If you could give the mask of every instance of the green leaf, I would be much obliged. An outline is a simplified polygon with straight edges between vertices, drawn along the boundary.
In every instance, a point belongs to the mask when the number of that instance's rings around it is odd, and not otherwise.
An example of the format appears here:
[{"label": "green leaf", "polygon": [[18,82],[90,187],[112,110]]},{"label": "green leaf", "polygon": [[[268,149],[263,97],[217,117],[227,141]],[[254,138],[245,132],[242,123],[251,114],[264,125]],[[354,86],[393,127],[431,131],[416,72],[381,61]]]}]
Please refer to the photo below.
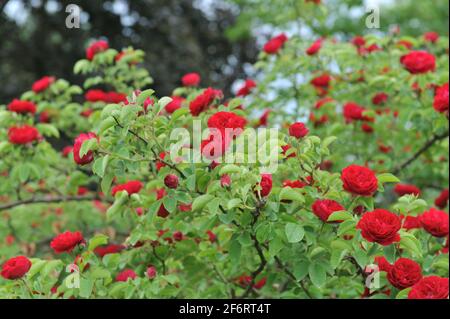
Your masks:
[{"label": "green leaf", "polygon": [[89,251],[93,251],[94,249],[98,247],[104,245],[108,243],[108,236],[102,234],[98,234],[89,240],[88,249]]},{"label": "green leaf", "polygon": [[347,211],[336,211],[330,215],[327,221],[329,222],[338,221],[342,221],[349,220],[353,218],[353,215]]},{"label": "green leaf", "polygon": [[398,183],[401,181],[394,175],[389,173],[385,173],[377,176],[377,178],[379,182],[384,184],[385,183]]},{"label": "green leaf", "polygon": [[327,274],[326,269],[321,263],[313,263],[309,266],[308,273],[309,271],[309,276],[313,285],[314,285],[320,288],[321,287],[326,283]]},{"label": "green leaf", "polygon": [[149,90],[145,90],[140,93],[137,99],[137,104],[142,105],[143,105],[147,98],[151,97],[154,93],[155,91],[151,89],[147,89]]},{"label": "green leaf", "polygon": [[97,149],[98,145],[98,142],[96,138],[90,138],[92,139],[85,140],[82,145],[79,152],[79,156],[82,157],[86,155],[90,151]]},{"label": "green leaf", "polygon": [[282,189],[279,195],[279,199],[280,201],[285,200],[289,200],[301,203],[304,203],[304,197],[302,193],[296,189],[290,188],[291,187],[286,187]]},{"label": "green leaf", "polygon": [[303,279],[308,275],[310,263],[308,260],[300,260],[300,261],[295,263],[293,267],[293,273],[297,280],[299,281]]},{"label": "green leaf", "polygon": [[303,238],[305,233],[304,228],[300,225],[293,223],[287,223],[285,227],[285,232],[287,239],[289,243],[296,243],[300,242]]},{"label": "green leaf", "polygon": [[80,289],[79,291],[80,297],[84,298],[88,298],[91,296],[94,285],[94,281],[92,279],[88,278],[81,278],[80,283]]},{"label": "green leaf", "polygon": [[422,250],[421,245],[419,241],[413,234],[405,232],[401,232],[400,237],[401,235],[400,246],[402,248],[403,248],[408,251],[414,255],[418,257],[422,257]]},{"label": "green leaf", "polygon": [[214,196],[207,194],[203,195],[202,195],[196,198],[192,204],[192,211],[199,211],[203,209],[208,203],[210,201],[214,198]]},{"label": "green leaf", "polygon": [[229,253],[230,259],[233,264],[235,264],[239,263],[241,255],[241,245],[238,239],[236,238],[232,238],[229,247]]},{"label": "green leaf", "polygon": [[226,165],[220,169],[219,175],[223,175],[237,173],[241,173],[243,169],[238,166],[233,164],[229,164],[227,165]]}]

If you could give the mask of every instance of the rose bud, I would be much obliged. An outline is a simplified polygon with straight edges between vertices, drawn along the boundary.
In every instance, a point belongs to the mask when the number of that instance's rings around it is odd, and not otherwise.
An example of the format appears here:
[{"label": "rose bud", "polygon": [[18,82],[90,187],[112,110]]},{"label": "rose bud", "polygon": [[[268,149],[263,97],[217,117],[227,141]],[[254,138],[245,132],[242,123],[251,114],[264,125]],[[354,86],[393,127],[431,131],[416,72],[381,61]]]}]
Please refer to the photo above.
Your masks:
[{"label": "rose bud", "polygon": [[154,279],[156,277],[157,273],[156,268],[152,266],[151,266],[147,268],[146,274],[149,279]]},{"label": "rose bud", "polygon": [[173,174],[170,174],[165,177],[164,182],[166,186],[167,187],[172,189],[176,189],[177,188],[179,184],[179,180],[178,176],[177,176]]}]

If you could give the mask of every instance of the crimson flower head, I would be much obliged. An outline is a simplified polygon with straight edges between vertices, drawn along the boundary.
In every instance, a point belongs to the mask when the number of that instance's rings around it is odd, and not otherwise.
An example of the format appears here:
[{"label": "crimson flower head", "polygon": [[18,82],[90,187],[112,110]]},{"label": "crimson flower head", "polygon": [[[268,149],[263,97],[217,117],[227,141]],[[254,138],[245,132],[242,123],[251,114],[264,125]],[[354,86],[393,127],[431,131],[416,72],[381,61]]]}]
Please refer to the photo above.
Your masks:
[{"label": "crimson flower head", "polygon": [[37,109],[36,105],[32,102],[15,99],[10,103],[8,105],[8,110],[19,114],[25,114],[29,113],[31,114],[35,114]]},{"label": "crimson flower head", "polygon": [[388,272],[387,277],[389,281],[392,285],[398,289],[402,290],[411,287],[421,280],[422,276],[422,270],[419,264],[414,261],[407,258],[399,258],[390,268]]},{"label": "crimson flower head", "polygon": [[362,217],[357,225],[357,229],[361,229],[361,234],[363,238],[370,242],[375,242],[383,246],[387,246],[395,242],[400,242],[400,236],[398,233],[401,227],[401,222],[399,217],[391,212],[383,209],[377,209],[373,211],[365,213]]},{"label": "crimson flower head", "polygon": [[211,243],[213,243],[217,241],[217,235],[215,234],[210,230],[209,230],[205,233],[207,233],[208,238]]},{"label": "crimson flower head", "polygon": [[73,152],[73,146],[67,146],[63,148],[62,152],[62,156],[67,158],[69,155],[69,154]]},{"label": "crimson flower head", "polygon": [[112,196],[115,196],[118,192],[125,191],[130,195],[137,193],[139,193],[143,186],[142,182],[141,182],[137,180],[133,180],[126,183],[114,186],[112,189]]},{"label": "crimson flower head", "polygon": [[165,109],[167,113],[171,114],[182,107],[182,105],[185,100],[183,97],[176,96],[172,96],[172,101],[165,106]]},{"label": "crimson flower head", "polygon": [[426,32],[423,37],[426,42],[434,43],[438,41],[440,36],[439,35],[437,32]]},{"label": "crimson flower head", "polygon": [[97,138],[96,134],[91,132],[87,133],[83,133],[78,136],[75,140],[75,142],[73,148],[74,161],[79,165],[85,165],[91,163],[94,159],[94,155],[92,151],[90,151],[86,154],[84,156],[80,157],[80,151],[83,143],[88,140],[90,139]]},{"label": "crimson flower head", "polygon": [[109,45],[107,41],[101,40],[94,42],[86,49],[86,58],[91,61],[95,58],[93,57],[98,53],[105,51],[108,49],[109,49]]},{"label": "crimson flower head", "polygon": [[207,110],[213,103],[216,99],[220,99],[224,96],[223,95],[222,91],[213,89],[214,88],[207,88],[191,102],[189,107],[192,115],[197,116],[201,113]]},{"label": "crimson flower head", "polygon": [[0,274],[4,279],[12,280],[19,279],[26,275],[27,271],[28,272],[32,265],[29,259],[24,256],[17,256],[6,261],[3,265]]},{"label": "crimson flower head", "polygon": [[412,74],[421,74],[429,72],[435,71],[436,67],[436,59],[434,55],[429,53],[425,51],[411,51],[411,52],[401,57],[400,61],[406,69]]},{"label": "crimson flower head", "polygon": [[155,267],[153,266],[151,266],[147,268],[146,273],[147,277],[150,279],[154,279],[157,275],[157,271]]},{"label": "crimson flower head", "polygon": [[317,88],[321,88],[325,89],[329,88],[332,78],[329,74],[325,73],[312,79],[310,82],[313,86]]},{"label": "crimson flower head", "polygon": [[181,79],[183,86],[188,87],[194,87],[199,85],[201,80],[201,78],[199,74],[197,73],[189,73],[185,75]]},{"label": "crimson flower head", "polygon": [[67,231],[63,233],[62,233],[57,236],[51,241],[50,246],[54,251],[57,255],[61,253],[66,252],[70,253],[75,247],[85,242],[85,241],[82,234],[78,231],[74,232]]},{"label": "crimson flower head", "polygon": [[115,244],[111,244],[109,245],[96,247],[94,251],[99,257],[103,257],[106,255],[111,254],[118,253],[124,249],[125,249],[125,246],[123,245]]},{"label": "crimson flower head", "polygon": [[419,282],[414,285],[408,295],[408,299],[448,299],[449,295],[449,278],[444,278],[437,276],[429,276],[427,277],[423,277]]},{"label": "crimson flower head", "polygon": [[53,83],[54,83],[55,79],[54,77],[46,76],[45,76],[44,77],[40,79],[33,83],[32,88],[32,89],[35,93],[39,93],[44,91]]},{"label": "crimson flower head", "polygon": [[440,238],[448,236],[449,232],[449,216],[446,212],[438,210],[432,207],[430,210],[423,213],[420,217],[420,222],[423,228],[429,233],[433,236]]},{"label": "crimson flower head", "polygon": [[30,143],[39,139],[40,135],[39,136],[39,132],[35,127],[27,125],[23,125],[25,126],[17,127],[11,127],[8,131],[8,138],[10,143],[18,145],[22,145]]},{"label": "crimson flower head", "polygon": [[[337,202],[333,200],[326,199],[324,200],[317,200],[313,203],[312,208],[313,213],[324,222],[327,222],[329,217],[335,212],[340,211],[344,211],[345,209],[342,205]],[[343,222],[341,221],[335,221],[338,222]]]},{"label": "crimson flower head", "polygon": [[394,189],[394,191],[398,196],[411,195],[419,196],[421,193],[420,189],[417,186],[409,184],[397,184]]},{"label": "crimson flower head", "polygon": [[211,116],[208,121],[208,127],[211,129],[216,129],[220,131],[223,139],[226,137],[230,138],[240,134],[243,129],[247,123],[246,119],[231,112],[225,112],[221,111],[223,112],[218,112]]},{"label": "crimson flower head", "polygon": [[131,269],[126,269],[116,275],[116,282],[126,282],[130,279],[131,280],[133,280],[137,278],[137,274]]},{"label": "crimson flower head", "polygon": [[354,102],[349,102],[344,105],[343,112],[344,117],[347,123],[350,123],[354,121],[362,121],[368,119],[363,115],[366,110],[363,106],[361,106]]},{"label": "crimson flower head", "polygon": [[172,189],[176,189],[177,188],[179,184],[179,180],[178,176],[177,176],[173,174],[169,174],[165,177],[164,182],[166,186],[167,187]]},{"label": "crimson flower head", "polygon": [[449,110],[449,83],[447,82],[441,86],[436,89],[433,104],[433,106],[436,111],[440,113],[447,113]]},{"label": "crimson flower head", "polygon": [[273,54],[277,54],[288,40],[288,38],[285,34],[281,34],[271,39],[265,44],[263,49],[265,53],[273,55]]},{"label": "crimson flower head", "polygon": [[302,138],[308,135],[309,131],[309,130],[305,125],[304,123],[298,122],[293,124],[292,124],[289,129],[289,135],[298,139]]},{"label": "crimson flower head", "polygon": [[238,97],[245,96],[249,95],[253,89],[257,86],[255,81],[251,79],[247,79],[242,87],[238,89],[238,90],[236,94]]},{"label": "crimson flower head", "polygon": [[312,55],[316,55],[320,50],[322,46],[322,39],[318,39],[306,50],[306,54],[312,56]]},{"label": "crimson flower head", "polygon": [[447,188],[446,190],[445,188],[435,200],[435,205],[440,208],[443,209],[447,207],[449,200],[449,189]]},{"label": "crimson flower head", "polygon": [[364,47],[366,45],[366,41],[364,37],[362,36],[355,36],[351,41],[351,42],[354,46],[359,47],[357,48]]},{"label": "crimson flower head", "polygon": [[259,184],[260,188],[261,186],[261,192],[260,190],[261,197],[266,197],[271,193],[272,187],[272,175],[270,174],[262,174],[261,177],[261,181]]},{"label": "crimson flower head", "polygon": [[227,174],[221,176],[220,181],[222,187],[229,187],[231,184],[231,179],[229,175]]},{"label": "crimson flower head", "polygon": [[86,101],[91,102],[106,102],[107,100],[107,92],[102,91],[104,90],[91,89],[93,90],[88,90],[85,95],[85,97]]},{"label": "crimson flower head", "polygon": [[378,180],[374,172],[369,168],[352,164],[343,170],[341,175],[341,179],[343,182],[343,186],[346,191],[355,195],[364,196],[372,196],[377,191],[378,187]]},{"label": "crimson flower head", "polygon": [[379,92],[381,93],[377,93],[372,99],[372,103],[375,105],[379,105],[384,104],[388,101],[389,95],[383,92]]}]

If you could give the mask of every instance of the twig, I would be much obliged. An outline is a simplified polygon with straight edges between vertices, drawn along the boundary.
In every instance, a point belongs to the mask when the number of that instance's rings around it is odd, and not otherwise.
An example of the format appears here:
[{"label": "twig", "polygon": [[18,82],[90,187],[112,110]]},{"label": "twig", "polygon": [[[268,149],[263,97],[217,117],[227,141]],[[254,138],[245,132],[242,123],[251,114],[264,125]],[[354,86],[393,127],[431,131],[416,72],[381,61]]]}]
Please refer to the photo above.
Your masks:
[{"label": "twig", "polygon": [[87,201],[98,200],[102,199],[98,196],[96,195],[94,196],[68,196],[66,197],[62,196],[50,198],[45,198],[37,199],[33,198],[25,200],[22,200],[10,203],[3,205],[0,206],[0,211],[10,209],[19,206],[23,205],[27,205],[43,203],[56,203],[72,201]]},{"label": "twig", "polygon": [[308,298],[313,299],[312,295],[310,293],[306,287],[303,281],[304,280],[298,281],[297,279],[293,273],[286,267],[278,256],[275,256],[274,258],[278,266],[295,282],[299,284],[305,293],[308,297]]}]

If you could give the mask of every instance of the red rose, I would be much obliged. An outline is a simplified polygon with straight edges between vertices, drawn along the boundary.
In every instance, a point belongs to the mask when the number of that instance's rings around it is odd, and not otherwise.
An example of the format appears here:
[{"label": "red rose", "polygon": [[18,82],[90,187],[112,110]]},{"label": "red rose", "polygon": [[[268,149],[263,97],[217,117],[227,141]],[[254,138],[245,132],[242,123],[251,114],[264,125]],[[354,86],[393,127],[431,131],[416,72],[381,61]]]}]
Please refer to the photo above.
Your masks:
[{"label": "red rose", "polygon": [[42,78],[33,83],[32,88],[32,90],[36,93],[38,93],[46,90],[55,80],[55,78],[53,77],[46,76]]},{"label": "red rose", "polygon": [[379,92],[381,93],[377,93],[372,99],[372,103],[375,105],[378,105],[385,104],[387,101],[389,97],[386,93],[382,92]]},{"label": "red rose", "polygon": [[127,97],[126,94],[116,92],[112,91],[113,92],[107,92],[106,94],[106,98],[105,102],[108,103],[119,104],[119,103],[127,101]]},{"label": "red rose", "polygon": [[440,36],[439,35],[437,32],[426,32],[424,35],[424,39],[426,42],[430,42],[433,43],[437,42]]},{"label": "red rose", "polygon": [[88,90],[85,95],[85,99],[90,102],[105,102],[107,99],[107,93],[102,90]]},{"label": "red rose", "polygon": [[309,185],[308,184],[302,181],[298,180],[293,181],[287,180],[286,179],[283,183],[283,188],[289,187],[292,188],[296,188],[300,189],[305,187]]},{"label": "red rose", "polygon": [[176,241],[182,241],[184,238],[184,236],[182,232],[178,231],[177,231],[173,233],[173,239]]},{"label": "red rose", "polygon": [[50,246],[54,251],[57,255],[61,253],[66,252],[70,253],[76,246],[85,242],[85,241],[82,235],[79,231],[75,232],[65,231],[67,232],[62,233],[57,236],[51,241]]},{"label": "red rose", "polygon": [[409,216],[403,217],[402,215],[402,219],[404,219],[403,226],[404,229],[409,230],[414,229],[418,229],[422,227],[420,222],[420,218],[415,216]]},{"label": "red rose", "polygon": [[88,132],[90,133],[83,133],[78,136],[75,140],[75,142],[73,148],[74,161],[79,165],[85,165],[90,163],[94,160],[94,156],[92,151],[90,151],[86,154],[84,156],[80,157],[80,150],[82,146],[82,145],[85,141],[91,139],[96,138],[98,137],[94,134],[96,133]]},{"label": "red rose", "polygon": [[361,229],[361,234],[363,238],[370,242],[375,242],[384,246],[387,246],[395,242],[400,241],[400,237],[398,233],[401,227],[401,222],[399,217],[392,213],[386,210],[382,209],[377,209],[373,211],[365,213],[357,225],[357,229]]},{"label": "red rose", "polygon": [[443,85],[437,88],[435,92],[435,95],[433,105],[434,108],[437,112],[444,113],[448,112],[449,108],[449,84],[448,82]]},{"label": "red rose", "polygon": [[375,257],[374,261],[378,266],[380,271],[389,272],[392,267],[392,266],[384,256],[378,256],[376,257]]},{"label": "red rose", "polygon": [[423,228],[429,233],[435,237],[439,237],[439,238],[447,236],[449,233],[449,217],[447,213],[443,211],[438,210],[432,207],[429,211],[423,213],[420,217],[420,222]]},{"label": "red rose", "polygon": [[304,123],[298,122],[293,124],[292,124],[289,129],[289,135],[298,139],[305,137],[309,133],[309,129],[306,127]]},{"label": "red rose", "polygon": [[182,97],[176,96],[172,96],[172,101],[165,106],[165,109],[167,113],[171,114],[182,107],[182,103],[186,100]]},{"label": "red rose", "polygon": [[39,134],[38,130],[34,127],[26,125],[19,127],[12,127],[8,130],[8,134],[9,142],[13,144],[21,145],[30,143],[38,139],[39,138]]},{"label": "red rose", "polygon": [[28,101],[24,101],[16,99],[15,99],[10,103],[8,105],[8,110],[19,114],[26,114],[28,113],[35,114],[37,109],[36,105],[32,102]]},{"label": "red rose", "polygon": [[112,188],[112,196],[115,196],[117,192],[125,191],[130,195],[137,193],[139,193],[143,186],[143,185],[140,181],[136,180],[134,180],[123,184],[117,185]]},{"label": "red rose", "polygon": [[73,151],[73,147],[71,146],[67,146],[63,148],[62,152],[62,156],[64,157],[68,157],[70,153],[74,152]]},{"label": "red rose", "polygon": [[255,283],[253,287],[257,290],[259,290],[263,288],[266,284],[267,280],[267,277],[265,277],[263,278],[257,282]]},{"label": "red rose", "polygon": [[103,40],[99,40],[91,44],[86,50],[86,58],[91,61],[93,60],[94,56],[98,53],[105,51],[110,48],[109,47],[108,42]]},{"label": "red rose", "polygon": [[216,99],[219,99],[223,97],[223,93],[221,91],[213,89],[214,88],[208,88],[205,90],[191,102],[189,107],[192,115],[197,116],[204,111],[210,107]]},{"label": "red rose", "polygon": [[363,123],[361,126],[362,131],[369,134],[374,132],[374,128],[370,125],[366,123]]},{"label": "red rose", "polygon": [[19,279],[26,275],[27,271],[28,272],[32,265],[29,259],[23,256],[18,256],[8,260],[4,263],[2,267],[1,276],[5,279],[12,280]]},{"label": "red rose", "polygon": [[371,196],[377,191],[378,187],[378,179],[373,171],[366,167],[356,165],[352,164],[343,170],[341,175],[341,179],[343,182],[343,186],[345,190],[355,195],[366,196]]},{"label": "red rose", "polygon": [[423,51],[411,51],[411,52],[401,57],[400,61],[408,71],[412,74],[419,74],[426,73],[431,71],[435,71],[436,67],[436,60],[435,56],[427,52]]},{"label": "red rose", "polygon": [[359,36],[355,36],[351,41],[352,44],[359,48],[360,47],[361,47],[365,46],[366,42],[367,41],[363,38],[365,37]]},{"label": "red rose", "polygon": [[[208,123],[208,127],[214,129],[218,129],[222,133],[222,137],[230,137],[238,135],[240,129],[242,131],[247,123],[246,119],[235,114],[231,112],[217,112],[209,118]],[[236,132],[233,131],[236,130]]]},{"label": "red rose", "polygon": [[179,180],[178,176],[177,176],[173,174],[169,174],[165,177],[164,182],[166,186],[167,187],[172,189],[176,189],[177,188],[179,184]]},{"label": "red rose", "polygon": [[265,53],[270,54],[277,54],[284,45],[288,40],[287,36],[285,34],[281,34],[269,40],[266,44],[265,44],[263,49]]},{"label": "red rose", "polygon": [[449,295],[449,278],[444,278],[437,276],[429,276],[427,277],[423,277],[419,282],[414,285],[408,295],[408,299],[448,299]]},{"label": "red rose", "polygon": [[[342,205],[337,202],[333,200],[326,199],[324,200],[317,200],[313,203],[312,208],[313,213],[318,217],[324,222],[327,222],[329,217],[335,212],[340,211],[344,211],[345,209]],[[341,221],[335,221],[338,222],[343,222]]]},{"label": "red rose", "polygon": [[367,110],[365,108],[353,102],[349,102],[345,104],[343,109],[343,113],[345,120],[349,123],[353,121],[360,121],[368,119],[362,114]]},{"label": "red rose", "polygon": [[208,238],[211,243],[213,243],[217,241],[217,236],[210,230],[208,230],[207,233]]},{"label": "red rose", "polygon": [[449,200],[449,189],[444,189],[438,197],[436,198],[435,203],[436,206],[442,209],[446,208],[448,204]]},{"label": "red rose", "polygon": [[261,177],[261,181],[258,185],[262,188],[261,189],[260,193],[261,197],[266,197],[271,193],[272,187],[272,175],[270,174],[262,174]]},{"label": "red rose", "polygon": [[320,50],[322,46],[322,39],[318,39],[320,40],[316,40],[306,51],[306,54],[311,56],[317,54]]},{"label": "red rose", "polygon": [[189,73],[183,76],[181,81],[182,81],[183,86],[190,87],[197,86],[200,84],[201,78],[199,74],[197,73]]},{"label": "red rose", "polygon": [[250,94],[252,90],[253,89],[257,86],[255,81],[251,79],[247,79],[242,87],[238,89],[236,96],[246,96]]},{"label": "red rose", "polygon": [[331,76],[328,74],[323,74],[323,75],[313,78],[310,82],[314,87],[326,89],[329,88],[331,80],[332,80]]},{"label": "red rose", "polygon": [[100,257],[104,257],[106,255],[111,254],[118,253],[124,249],[125,249],[125,246],[116,244],[109,244],[111,245],[104,246],[100,246],[96,248],[95,248],[94,252]]},{"label": "red rose", "polygon": [[421,191],[417,186],[408,184],[397,184],[394,189],[394,192],[399,196],[410,195],[414,195],[419,196],[421,193]]},{"label": "red rose", "polygon": [[116,282],[127,282],[128,280],[129,279],[133,280],[137,278],[137,274],[131,269],[126,269],[124,270],[118,274],[117,273],[116,279],[115,277]]},{"label": "red rose", "polygon": [[387,276],[388,279],[391,284],[398,289],[402,290],[411,287],[421,280],[422,276],[422,270],[419,264],[414,261],[407,258],[399,258],[393,265],[389,270]]},{"label": "red rose", "polygon": [[157,271],[155,267],[151,266],[147,268],[146,273],[147,277],[150,279],[154,279],[157,275]]},{"label": "red rose", "polygon": [[[161,204],[157,214],[159,217],[166,218],[169,216],[169,212],[167,210],[164,206],[164,204]],[[166,190],[163,188],[156,190],[157,196],[157,200],[160,200],[164,198],[167,194]]]},{"label": "red rose", "polygon": [[268,118],[270,114],[273,111],[269,110],[265,110],[261,117],[259,119],[258,126],[267,126],[268,120]]},{"label": "red rose", "polygon": [[221,176],[220,181],[222,187],[229,187],[231,184],[231,179],[229,175],[225,174],[226,175]]}]

